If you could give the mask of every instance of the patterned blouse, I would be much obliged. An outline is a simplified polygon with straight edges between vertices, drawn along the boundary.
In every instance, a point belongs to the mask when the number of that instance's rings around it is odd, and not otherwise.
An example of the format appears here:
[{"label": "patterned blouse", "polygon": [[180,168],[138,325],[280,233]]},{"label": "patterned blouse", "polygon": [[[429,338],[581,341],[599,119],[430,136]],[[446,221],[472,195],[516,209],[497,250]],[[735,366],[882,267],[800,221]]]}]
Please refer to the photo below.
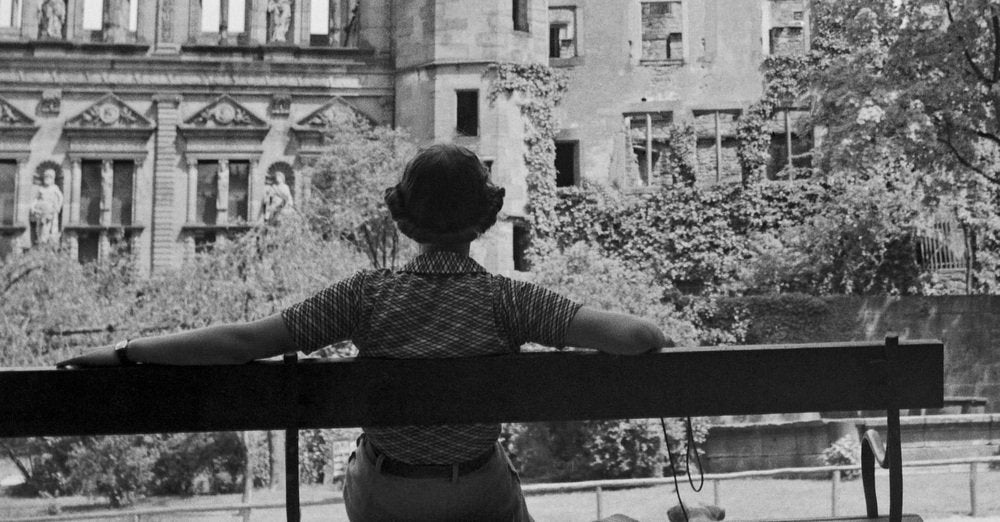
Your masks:
[{"label": "patterned blouse", "polygon": [[[567,327],[581,305],[536,285],[489,273],[471,258],[451,252],[433,252],[418,256],[398,272],[383,270],[359,272],[284,310],[282,316],[298,348],[307,353],[348,338],[359,349],[359,357],[412,358],[437,358],[479,356],[518,352],[522,344],[532,342],[559,348],[564,347]],[[474,459],[490,449],[500,434],[500,424],[469,424],[465,425],[364,427],[367,438],[390,458],[413,464],[450,464]]]}]

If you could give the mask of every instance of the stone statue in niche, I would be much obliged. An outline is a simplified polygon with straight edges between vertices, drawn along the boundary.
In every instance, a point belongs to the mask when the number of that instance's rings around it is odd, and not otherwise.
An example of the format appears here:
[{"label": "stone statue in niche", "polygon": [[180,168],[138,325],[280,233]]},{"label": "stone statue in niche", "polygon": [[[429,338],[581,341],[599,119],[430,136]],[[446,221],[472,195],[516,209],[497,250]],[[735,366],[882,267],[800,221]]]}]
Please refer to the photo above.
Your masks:
[{"label": "stone statue in niche", "polygon": [[288,41],[288,34],[290,26],[292,10],[292,0],[269,0],[267,8],[268,16],[268,41],[272,43],[284,43]]},{"label": "stone statue in niche", "polygon": [[41,39],[63,39],[63,30],[66,17],[66,5],[64,0],[43,0],[40,4],[38,9],[39,15],[39,28],[38,37]]},{"label": "stone statue in niche", "polygon": [[36,244],[53,244],[58,243],[60,235],[58,217],[64,201],[63,195],[56,183],[56,169],[48,166],[42,173],[42,185],[38,186],[34,200],[30,208],[30,219],[33,227]]},{"label": "stone statue in niche", "polygon": [[282,216],[287,215],[292,211],[294,207],[292,194],[290,188],[286,183],[284,172],[278,171],[274,171],[273,181],[265,185],[262,216],[265,223],[269,224],[276,223]]}]

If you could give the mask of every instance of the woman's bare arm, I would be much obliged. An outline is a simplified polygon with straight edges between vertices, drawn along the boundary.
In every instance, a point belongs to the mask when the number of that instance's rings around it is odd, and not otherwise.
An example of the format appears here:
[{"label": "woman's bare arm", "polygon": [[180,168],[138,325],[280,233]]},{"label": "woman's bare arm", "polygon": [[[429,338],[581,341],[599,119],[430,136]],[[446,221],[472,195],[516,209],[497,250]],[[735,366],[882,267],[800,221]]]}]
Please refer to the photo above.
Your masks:
[{"label": "woman's bare arm", "polygon": [[650,321],[631,315],[604,311],[584,306],[576,314],[569,324],[566,336],[566,344],[570,346],[594,349],[609,353],[630,355],[654,351],[674,346],[673,342],[665,335],[659,327]]},{"label": "woman's bare arm", "polygon": [[[140,363],[175,365],[207,365],[240,364],[254,360],[268,358],[296,350],[292,337],[279,313],[256,321],[213,326],[155,337],[139,338],[130,341],[128,348],[129,360]],[[112,366],[120,364],[112,346],[105,346],[83,355],[60,362],[57,366],[79,367],[100,366]]]}]

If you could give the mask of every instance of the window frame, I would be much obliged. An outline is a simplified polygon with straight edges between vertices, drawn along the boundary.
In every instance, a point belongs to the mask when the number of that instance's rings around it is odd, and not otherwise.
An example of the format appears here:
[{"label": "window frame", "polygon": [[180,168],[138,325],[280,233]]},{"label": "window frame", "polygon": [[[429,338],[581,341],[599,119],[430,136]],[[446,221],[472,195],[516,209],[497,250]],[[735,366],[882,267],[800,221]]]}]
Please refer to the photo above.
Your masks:
[{"label": "window frame", "polygon": [[[463,137],[480,137],[481,133],[481,126],[480,93],[479,89],[456,89],[456,101],[455,132],[456,136]],[[469,100],[463,103],[462,97],[472,94],[475,98],[475,104],[468,104]],[[474,108],[474,114],[470,114],[463,118],[463,107],[468,108]],[[474,130],[464,126],[463,122],[468,122],[474,119]]]},{"label": "window frame", "polygon": [[[568,61],[580,57],[580,46],[579,37],[580,33],[579,14],[579,8],[575,5],[549,5],[548,9],[549,13],[549,33],[548,37],[549,41],[549,57],[550,62]],[[563,25],[572,29],[572,56],[562,56],[562,41],[560,38],[558,48],[560,56],[552,56],[553,44],[552,34],[553,28],[559,25]],[[551,12],[558,10],[569,11],[571,14],[571,21],[567,24],[553,24]]]},{"label": "window frame", "polygon": [[[638,168],[638,178],[640,182],[639,188],[649,188],[665,184],[662,176],[656,176],[654,168],[659,162],[659,152],[655,152],[653,127],[654,115],[659,115],[657,119],[666,120],[667,124],[673,124],[674,120],[673,110],[651,110],[649,111],[630,111],[623,114],[626,130],[627,152],[634,157]],[[641,117],[644,121],[644,140],[640,147],[636,146],[632,136],[632,120],[637,117]],[[644,151],[644,157],[641,163],[635,151],[639,148]],[[671,185],[674,180],[667,180]],[[645,171],[645,179],[642,175]],[[655,154],[657,159],[653,160]]]}]

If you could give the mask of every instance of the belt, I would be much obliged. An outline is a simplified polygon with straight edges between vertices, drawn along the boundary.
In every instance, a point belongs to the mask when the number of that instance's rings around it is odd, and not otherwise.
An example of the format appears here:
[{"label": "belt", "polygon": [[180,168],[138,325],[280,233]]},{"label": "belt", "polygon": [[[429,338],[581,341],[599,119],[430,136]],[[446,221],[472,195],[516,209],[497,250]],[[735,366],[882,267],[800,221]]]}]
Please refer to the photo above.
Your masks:
[{"label": "belt", "polygon": [[468,461],[454,464],[410,464],[393,459],[387,456],[370,441],[364,440],[364,447],[367,454],[371,459],[374,466],[382,473],[409,478],[442,478],[455,480],[459,476],[473,472],[483,467],[493,456],[496,451],[495,445],[481,455]]}]

